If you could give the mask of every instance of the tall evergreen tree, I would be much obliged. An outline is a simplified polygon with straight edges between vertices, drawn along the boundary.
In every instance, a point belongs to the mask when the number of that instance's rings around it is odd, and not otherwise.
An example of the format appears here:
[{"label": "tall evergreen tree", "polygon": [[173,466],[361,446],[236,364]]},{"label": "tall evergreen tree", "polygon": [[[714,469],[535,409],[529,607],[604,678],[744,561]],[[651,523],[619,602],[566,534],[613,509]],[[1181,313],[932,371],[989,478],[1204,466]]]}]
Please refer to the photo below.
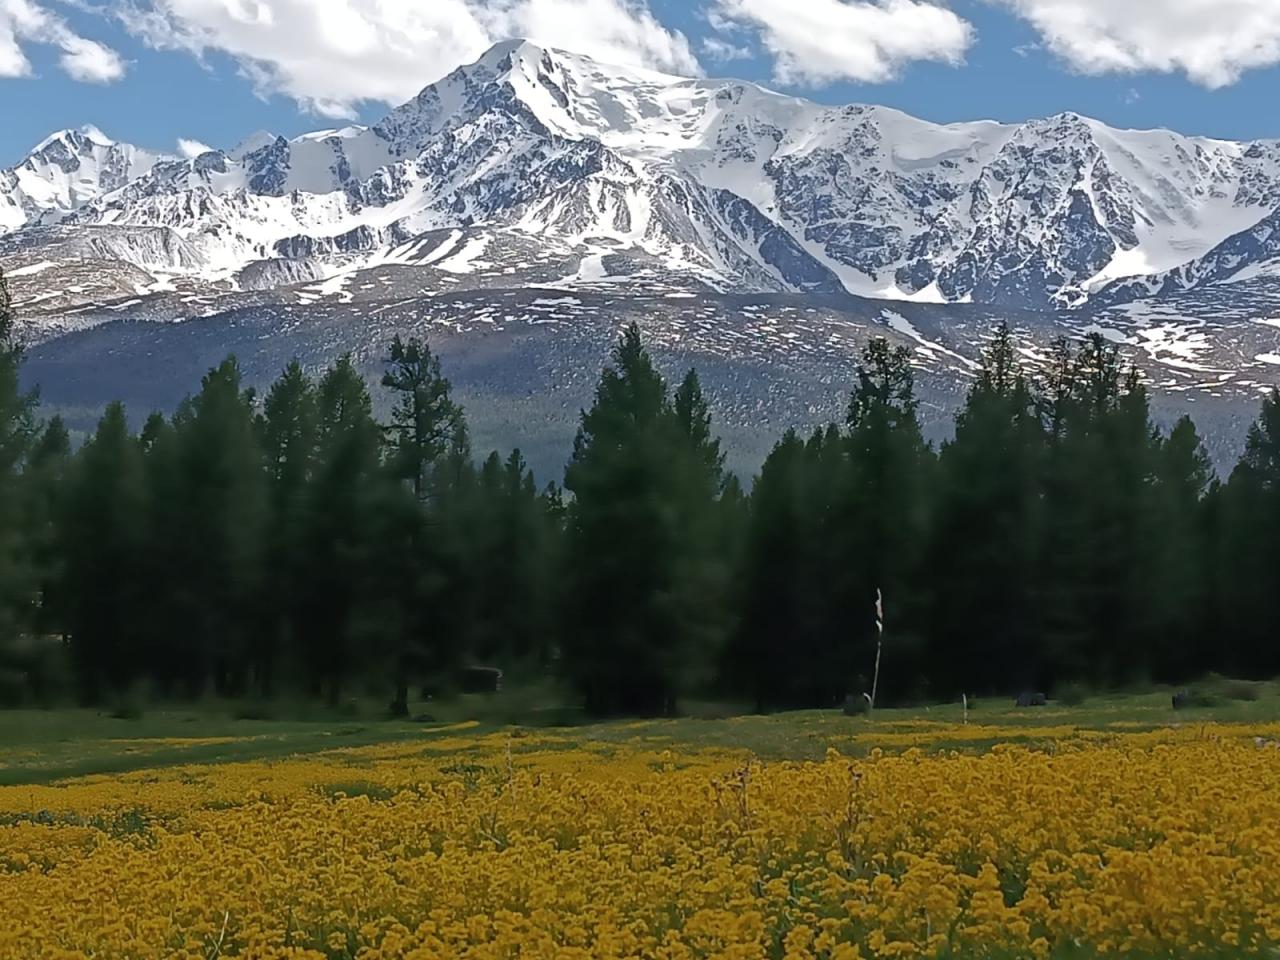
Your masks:
[{"label": "tall evergreen tree", "polygon": [[382,385],[393,392],[396,397],[389,429],[393,461],[404,477],[411,482],[416,496],[421,500],[428,495],[431,471],[438,463],[465,444],[465,423],[462,410],[452,399],[450,382],[443,375],[439,358],[431,350],[429,344],[416,338],[405,341],[397,334],[390,346]]},{"label": "tall evergreen tree", "polygon": [[731,626],[731,579],[736,558],[724,525],[738,519],[724,496],[728,480],[724,467],[725,457],[719,438],[714,435],[712,415],[696,370],[689,370],[671,399],[676,431],[676,444],[669,466],[677,485],[675,506],[680,537],[673,557],[675,581],[671,595],[673,613],[685,626],[689,651],[683,680],[688,687],[711,687],[723,659],[723,651]]},{"label": "tall evergreen tree", "polygon": [[318,393],[318,424],[316,461],[307,505],[306,578],[310,591],[304,626],[315,684],[322,687],[331,705],[339,703],[344,682],[354,670],[360,644],[371,639],[365,630],[371,587],[369,579],[377,546],[371,538],[373,498],[381,467],[381,432],[372,415],[372,403],[366,386],[348,354],[339,359],[320,381]]},{"label": "tall evergreen tree", "polygon": [[1136,371],[1126,368],[1117,346],[1094,334],[1074,354],[1062,347],[1044,401],[1049,444],[1045,475],[1045,534],[1041,546],[1042,605],[1047,632],[1045,646],[1058,678],[1086,679],[1100,685],[1133,679],[1144,671],[1146,637],[1141,621],[1144,532],[1149,528],[1150,486],[1154,470],[1157,435],[1150,421],[1148,397]]},{"label": "tall evergreen tree", "polygon": [[146,602],[138,563],[143,542],[140,535],[145,490],[141,454],[134,437],[130,435],[123,405],[109,404],[95,432],[76,458],[60,531],[66,573],[67,621],[75,670],[82,699],[90,704],[121,690],[142,673],[141,651],[134,626],[136,606]]},{"label": "tall evergreen tree", "polygon": [[942,446],[930,560],[925,576],[934,588],[927,668],[941,678],[941,693],[1001,693],[1046,681],[1045,666],[1040,657],[1035,570],[1038,557],[1041,516],[1041,477],[1044,437],[1031,388],[1017,361],[1013,337],[1003,324],[983,353],[981,366],[956,421],[954,439]]},{"label": "tall evergreen tree", "polygon": [[307,564],[308,494],[316,464],[318,437],[318,402],[316,386],[296,360],[289,364],[268,391],[255,426],[264,457],[267,477],[269,510],[265,548],[266,563],[265,594],[274,601],[267,610],[257,657],[259,692],[270,697],[276,688],[276,674],[285,659],[294,672],[300,672],[308,657],[304,627],[310,587],[306,579]]},{"label": "tall evergreen tree", "polygon": [[179,421],[183,515],[182,533],[190,544],[183,570],[185,592],[191,600],[187,628],[192,645],[193,680],[211,679],[219,693],[244,693],[252,684],[251,666],[261,672],[262,665],[254,660],[262,630],[259,603],[263,600],[264,552],[267,512],[267,492],[261,452],[255,429],[255,395],[243,388],[241,371],[232,357],[206,373],[199,393],[192,398],[188,416]]},{"label": "tall evergreen tree", "polygon": [[478,594],[471,640],[471,653],[481,662],[530,668],[547,662],[551,635],[554,629],[557,599],[557,522],[545,497],[537,489],[533,475],[519,450],[515,450],[504,460],[495,452],[486,459],[479,472],[472,531]]},{"label": "tall evergreen tree", "polygon": [[1218,616],[1213,634],[1214,642],[1221,647],[1220,670],[1241,676],[1270,677],[1280,673],[1280,643],[1276,642],[1274,626],[1280,619],[1280,569],[1274,561],[1275,544],[1280,533],[1280,391],[1273,391],[1265,398],[1257,419],[1249,429],[1244,454],[1217,499],[1218,543],[1215,560]]},{"label": "tall evergreen tree", "polygon": [[732,688],[751,699],[757,711],[826,705],[846,690],[855,666],[849,654],[851,644],[828,629],[830,572],[823,569],[834,541],[828,521],[838,481],[844,462],[843,438],[835,428],[817,431],[808,444],[789,429],[766,460],[752,490],[748,526],[738,574],[740,611],[724,670]]},{"label": "tall evergreen tree", "polygon": [[23,351],[17,337],[17,319],[4,275],[0,271],[0,648],[13,641],[18,633],[26,629],[34,612],[37,585],[24,558],[22,503],[19,475],[33,438],[37,394],[22,390],[20,379]]},{"label": "tall evergreen tree", "polygon": [[64,562],[58,548],[57,523],[62,507],[71,452],[70,437],[62,417],[54,415],[41,429],[35,439],[22,476],[22,496],[24,559],[35,584],[36,608],[29,625],[38,636],[62,631],[66,611],[63,584]]},{"label": "tall evergreen tree", "polygon": [[1210,610],[1212,596],[1210,555],[1214,552],[1206,498],[1213,480],[1212,464],[1190,416],[1180,418],[1168,437],[1159,442],[1147,511],[1148,531],[1144,539],[1144,593],[1138,600],[1147,641],[1144,656],[1153,678],[1165,682],[1182,682],[1213,668]]},{"label": "tall evergreen tree", "polygon": [[864,349],[847,415],[846,447],[848,462],[836,520],[843,532],[836,607],[828,628],[848,639],[858,661],[872,662],[876,648],[875,604],[878,593],[885,598],[886,626],[892,641],[886,645],[886,680],[889,690],[900,690],[913,679],[927,621],[927,586],[920,575],[927,544],[932,476],[937,460],[922,435],[908,349],[891,347],[884,338],[873,338]]},{"label": "tall evergreen tree", "polygon": [[689,448],[676,423],[664,381],[644,347],[638,326],[628,326],[599,382],[591,409],[583,412],[564,486],[575,495],[569,511],[566,630],[564,638],[564,668],[592,713],[669,713],[675,704],[694,654],[677,595],[682,532],[680,528],[682,485],[680,471],[672,469],[672,459]]}]

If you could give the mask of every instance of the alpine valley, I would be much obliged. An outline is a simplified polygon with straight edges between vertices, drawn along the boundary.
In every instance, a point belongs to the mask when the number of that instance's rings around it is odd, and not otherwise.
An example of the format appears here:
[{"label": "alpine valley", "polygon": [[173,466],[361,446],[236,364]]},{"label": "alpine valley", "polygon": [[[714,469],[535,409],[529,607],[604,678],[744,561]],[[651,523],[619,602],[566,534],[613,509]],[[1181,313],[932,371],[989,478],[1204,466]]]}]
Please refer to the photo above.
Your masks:
[{"label": "alpine valley", "polygon": [[173,408],[209,365],[234,352],[252,381],[264,384],[293,356],[318,366],[349,350],[372,372],[394,332],[426,334],[442,354],[472,422],[477,448],[522,445],[540,472],[554,477],[568,452],[577,418],[621,324],[637,319],[668,370],[698,366],[738,468],[750,472],[782,429],[839,418],[861,344],[879,334],[913,349],[924,414],[940,431],[963,395],[984,341],[1002,319],[1015,329],[1028,366],[1045,364],[1054,338],[1098,333],[1121,344],[1145,373],[1161,418],[1192,408],[1220,463],[1236,452],[1262,392],[1280,383],[1280,141],[1234,143],[1158,131],[1120,131],[1072,113],[1014,125],[986,122],[934,125],[881,106],[826,107],[744,83],[659,76],[513,40],[458,69],[370,127],[355,126],[288,139],[257,132],[235,147],[183,160],[112,141],[95,128],[56,133],[0,177],[0,254],[30,346],[27,371],[49,405],[89,421],[109,398],[123,398],[136,413]]}]

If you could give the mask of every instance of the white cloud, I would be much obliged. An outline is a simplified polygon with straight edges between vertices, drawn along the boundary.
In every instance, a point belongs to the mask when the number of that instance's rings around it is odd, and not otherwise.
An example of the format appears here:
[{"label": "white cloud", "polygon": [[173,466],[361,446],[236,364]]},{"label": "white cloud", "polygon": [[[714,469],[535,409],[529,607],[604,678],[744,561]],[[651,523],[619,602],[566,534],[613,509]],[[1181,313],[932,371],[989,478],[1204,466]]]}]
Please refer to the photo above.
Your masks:
[{"label": "white cloud", "polygon": [[710,58],[718,62],[727,62],[737,60],[749,59],[753,54],[752,50],[744,45],[740,45],[715,37],[707,37],[701,42],[702,50]]},{"label": "white cloud", "polygon": [[59,61],[63,69],[71,78],[79,81],[105,84],[121,79],[125,73],[125,64],[114,50],[98,42],[74,35],[69,35],[59,42],[64,51]]},{"label": "white cloud", "polygon": [[1248,70],[1280,63],[1280,0],[994,0],[1025,18],[1042,36],[1045,46],[1081,72],[1092,74],[1150,72],[1183,73],[1202,86],[1217,88],[1234,83]]},{"label": "white cloud", "polygon": [[117,13],[128,28],[153,47],[186,50],[200,56],[214,50],[235,58],[261,95],[281,93],[324,115],[349,118],[361,102],[400,103],[462,63],[474,60],[496,41],[520,36],[616,63],[680,72],[697,72],[698,64],[685,35],[660,23],[642,0],[302,0],[126,0]]},{"label": "white cloud", "polygon": [[756,29],[765,48],[775,58],[774,76],[780,83],[818,85],[844,80],[883,82],[894,78],[908,63],[924,60],[960,64],[975,35],[970,24],[945,6],[926,0],[718,0],[714,22],[747,25]]},{"label": "white cloud", "polygon": [[181,156],[187,159],[193,159],[205,153],[210,152],[213,148],[198,140],[186,138],[178,138],[177,143],[178,151]]},{"label": "white cloud", "polygon": [[32,66],[20,47],[13,24],[0,11],[0,78],[12,78],[29,76]]},{"label": "white cloud", "polygon": [[125,76],[127,65],[115,50],[97,41],[86,38],[73,31],[63,18],[32,0],[0,0],[0,77],[22,77],[31,75],[31,65],[22,48],[24,42],[56,46],[62,51],[59,61],[62,70],[74,80],[93,83],[111,83]]}]

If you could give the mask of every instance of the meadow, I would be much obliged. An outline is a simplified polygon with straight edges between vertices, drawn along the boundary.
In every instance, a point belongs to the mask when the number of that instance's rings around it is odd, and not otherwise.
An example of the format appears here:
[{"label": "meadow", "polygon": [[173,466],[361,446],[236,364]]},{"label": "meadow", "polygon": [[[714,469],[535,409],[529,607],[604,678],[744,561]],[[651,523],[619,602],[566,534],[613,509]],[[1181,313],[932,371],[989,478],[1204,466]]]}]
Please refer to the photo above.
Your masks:
[{"label": "meadow", "polygon": [[249,720],[207,709],[150,712],[129,722],[82,711],[0,713],[0,957],[77,958],[563,958],[1150,957],[1275,955],[1280,932],[1280,692],[1260,685],[1249,698],[1174,713],[1167,692],[1027,710],[985,700],[963,717],[960,706],[880,711],[869,719],[832,712],[543,728],[448,718],[428,725],[367,719]]}]

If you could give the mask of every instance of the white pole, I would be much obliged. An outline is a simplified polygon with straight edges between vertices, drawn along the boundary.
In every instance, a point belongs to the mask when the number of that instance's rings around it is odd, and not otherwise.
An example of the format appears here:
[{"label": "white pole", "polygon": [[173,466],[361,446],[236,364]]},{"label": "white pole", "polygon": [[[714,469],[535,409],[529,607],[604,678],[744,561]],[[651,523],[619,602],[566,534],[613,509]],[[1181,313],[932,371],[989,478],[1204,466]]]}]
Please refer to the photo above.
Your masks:
[{"label": "white pole", "polygon": [[878,687],[878,677],[880,668],[883,638],[883,611],[881,590],[877,588],[876,609],[876,624],[878,633],[877,646],[877,652],[873,677],[873,686],[870,699],[871,709],[874,710]]}]

